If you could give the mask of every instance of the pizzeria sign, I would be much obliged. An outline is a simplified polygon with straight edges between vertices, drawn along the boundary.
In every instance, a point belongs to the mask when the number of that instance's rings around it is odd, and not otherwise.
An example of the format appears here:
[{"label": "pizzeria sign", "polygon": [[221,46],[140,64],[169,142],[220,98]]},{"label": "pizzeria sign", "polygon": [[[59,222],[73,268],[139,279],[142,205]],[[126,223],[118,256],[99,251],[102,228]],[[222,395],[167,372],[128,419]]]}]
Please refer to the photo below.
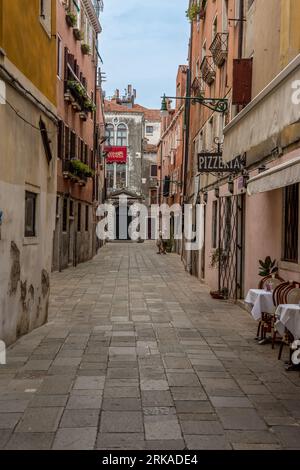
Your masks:
[{"label": "pizzeria sign", "polygon": [[105,148],[105,152],[107,155],[107,160],[106,158],[107,163],[126,163],[127,161],[127,147],[107,147]]},{"label": "pizzeria sign", "polygon": [[208,173],[213,172],[217,173],[226,172],[239,172],[243,170],[246,163],[244,154],[242,157],[241,155],[228,162],[224,161],[222,157],[222,152],[216,152],[212,153],[204,152],[198,154],[198,171],[201,173]]}]

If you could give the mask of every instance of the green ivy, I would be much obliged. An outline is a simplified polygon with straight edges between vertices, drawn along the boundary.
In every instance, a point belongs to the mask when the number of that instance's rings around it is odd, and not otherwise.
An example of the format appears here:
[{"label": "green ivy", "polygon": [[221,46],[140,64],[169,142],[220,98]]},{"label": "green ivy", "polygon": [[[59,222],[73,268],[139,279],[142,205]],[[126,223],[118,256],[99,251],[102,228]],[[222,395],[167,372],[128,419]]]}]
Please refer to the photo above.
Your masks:
[{"label": "green ivy", "polygon": [[82,52],[85,54],[90,54],[91,50],[91,48],[87,43],[86,45],[85,43],[81,45]]}]

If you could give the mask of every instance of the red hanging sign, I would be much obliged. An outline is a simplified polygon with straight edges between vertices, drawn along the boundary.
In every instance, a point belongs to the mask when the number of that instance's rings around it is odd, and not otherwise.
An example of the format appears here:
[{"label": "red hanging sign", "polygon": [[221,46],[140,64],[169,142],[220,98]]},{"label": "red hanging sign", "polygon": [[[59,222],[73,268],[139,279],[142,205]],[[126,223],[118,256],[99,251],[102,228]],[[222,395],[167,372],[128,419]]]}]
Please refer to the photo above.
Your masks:
[{"label": "red hanging sign", "polygon": [[127,161],[127,147],[106,147],[104,152],[107,152],[107,160],[106,158],[107,163],[126,163]]}]

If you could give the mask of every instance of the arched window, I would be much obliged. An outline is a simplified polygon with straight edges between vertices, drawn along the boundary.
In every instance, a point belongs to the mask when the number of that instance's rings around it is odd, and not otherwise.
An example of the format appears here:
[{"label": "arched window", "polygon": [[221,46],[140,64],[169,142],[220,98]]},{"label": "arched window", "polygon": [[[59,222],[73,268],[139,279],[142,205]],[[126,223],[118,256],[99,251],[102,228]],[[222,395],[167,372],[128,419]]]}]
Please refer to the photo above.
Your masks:
[{"label": "arched window", "polygon": [[117,130],[117,146],[127,146],[127,128],[125,124],[119,124]]},{"label": "arched window", "polygon": [[107,141],[107,145],[112,146],[114,145],[114,126],[112,124],[108,124],[106,127],[106,133]]}]

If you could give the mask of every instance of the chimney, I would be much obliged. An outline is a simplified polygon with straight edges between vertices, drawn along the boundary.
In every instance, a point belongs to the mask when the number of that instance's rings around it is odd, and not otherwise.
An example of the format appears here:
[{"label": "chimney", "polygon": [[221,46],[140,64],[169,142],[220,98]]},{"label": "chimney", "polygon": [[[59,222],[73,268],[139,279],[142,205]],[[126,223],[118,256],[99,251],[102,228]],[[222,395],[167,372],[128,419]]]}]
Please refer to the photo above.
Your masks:
[{"label": "chimney", "polygon": [[130,99],[132,96],[132,85],[128,85],[128,95]]}]

